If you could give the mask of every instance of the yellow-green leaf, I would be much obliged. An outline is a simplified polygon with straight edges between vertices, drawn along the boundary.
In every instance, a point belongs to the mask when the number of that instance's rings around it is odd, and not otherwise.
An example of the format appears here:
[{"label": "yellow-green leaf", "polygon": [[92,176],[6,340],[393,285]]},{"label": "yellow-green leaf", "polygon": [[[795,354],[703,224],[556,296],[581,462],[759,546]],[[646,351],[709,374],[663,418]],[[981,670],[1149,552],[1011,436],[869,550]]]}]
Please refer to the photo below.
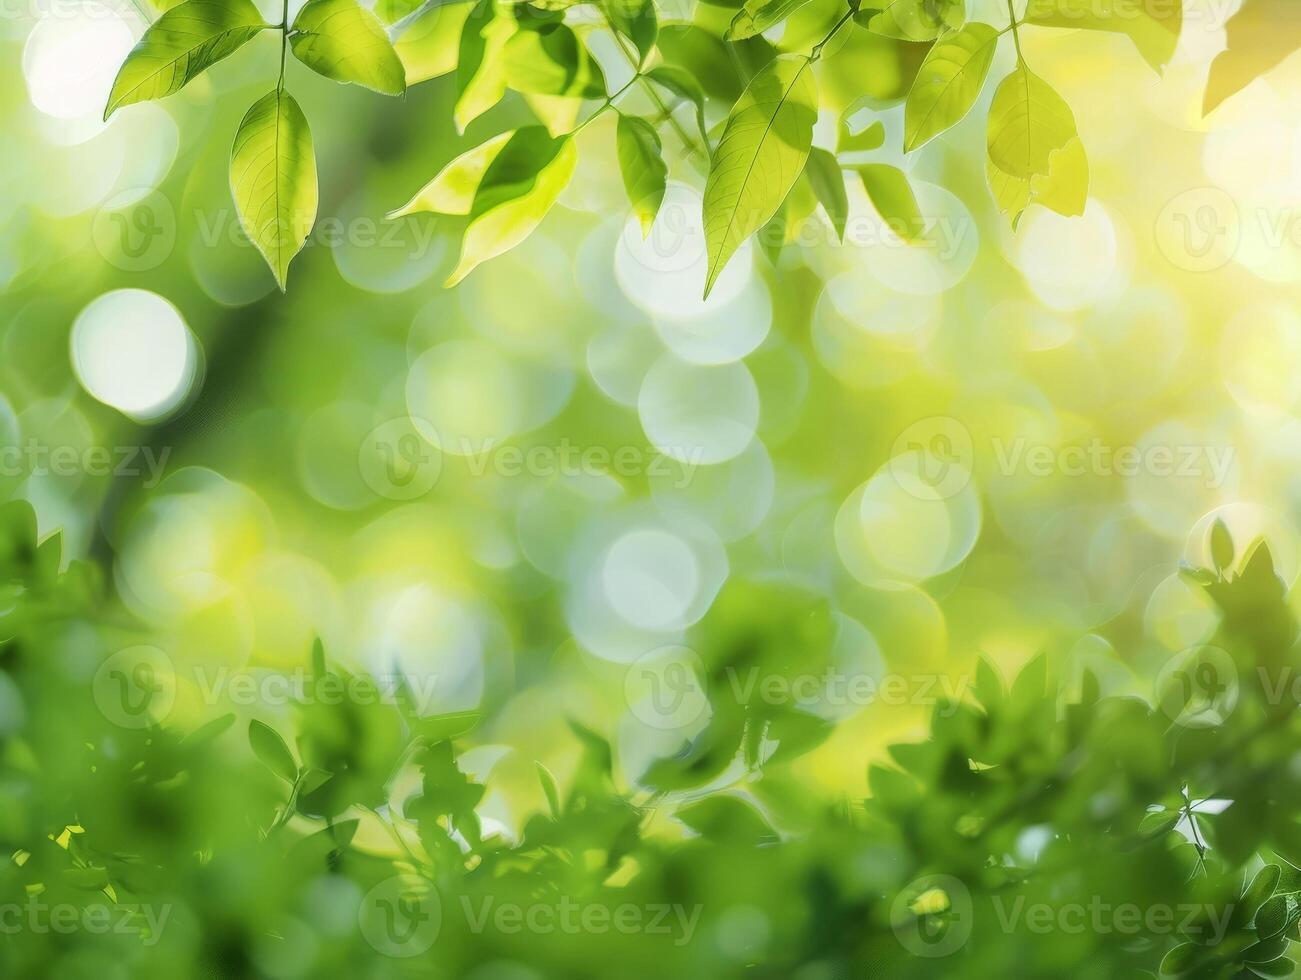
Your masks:
[{"label": "yellow-green leaf", "polygon": [[1255,79],[1276,67],[1293,52],[1301,47],[1301,14],[1295,0],[1244,0],[1243,4],[1227,25],[1227,49],[1217,56],[1211,67],[1203,107],[1204,114],[1209,114],[1228,98],[1242,90]]},{"label": "yellow-green leaf", "polygon": [[582,98],[599,98],[606,94],[604,76],[599,66],[579,40],[573,29],[563,24],[554,24],[542,28],[517,31],[507,42],[504,51],[507,86],[521,93]]},{"label": "yellow-green leaf", "polygon": [[147,30],[125,60],[116,77],[104,113],[105,120],[121,106],[165,97],[178,91],[207,68],[231,54],[261,31],[270,28],[250,0],[186,0],[161,15]]},{"label": "yellow-green leaf", "polygon": [[752,79],[732,109],[711,166],[704,191],[703,212],[708,262],[705,296],[739,245],[773,216],[800,175],[808,158],[817,111],[817,90],[808,58],[785,54],[773,59]]},{"label": "yellow-green leaf", "polygon": [[475,194],[486,171],[513,134],[512,130],[503,133],[453,159],[403,207],[389,213],[388,218],[398,218],[415,212],[430,212],[448,215],[469,215]]},{"label": "yellow-green leaf", "polygon": [[639,219],[644,236],[648,234],[661,205],[666,190],[667,168],[662,157],[662,143],[654,127],[643,118],[619,114],[616,134],[616,146],[619,165],[625,188],[630,202]]},{"label": "yellow-green leaf", "polygon": [[1163,71],[1173,55],[1181,32],[1183,16],[1182,0],[1168,0],[1158,3],[1147,0],[1029,0],[1021,22],[1034,25],[1073,29],[1085,29],[1121,33],[1129,36],[1143,57],[1155,71]]},{"label": "yellow-green leaf", "polygon": [[990,109],[987,142],[989,157],[999,169],[1012,176],[1024,178],[1047,173],[1050,155],[1062,148],[1077,135],[1074,117],[1069,107],[1049,85],[1033,73],[1022,61],[1000,84]]},{"label": "yellow-green leaf", "polygon": [[457,67],[460,40],[464,26],[477,0],[460,0],[455,2],[431,6],[422,11],[402,27],[394,44],[395,50],[404,67],[408,87],[427,80],[447,74]]},{"label": "yellow-green leaf", "polygon": [[848,202],[843,172],[834,155],[825,149],[816,147],[811,150],[805,169],[805,176],[817,199],[822,205],[839,239],[843,240],[848,214]]},{"label": "yellow-green leaf", "polygon": [[317,174],[310,128],[298,104],[286,91],[274,90],[253,105],[243,119],[235,136],[230,165],[231,190],[243,229],[267,261],[282,292],[285,288],[290,261],[301,249],[315,221],[318,203]]},{"label": "yellow-green leaf", "polygon": [[988,74],[997,46],[999,35],[995,29],[983,23],[970,23],[957,32],[944,36],[933,45],[920,68],[908,96],[905,109],[905,151],[916,149],[957,123],[968,113],[978,97]]},{"label": "yellow-green leaf", "polygon": [[643,63],[655,44],[658,32],[658,21],[653,0],[603,0],[603,7],[614,29],[632,42],[639,56],[638,63]]},{"label": "yellow-green leaf", "polygon": [[806,4],[810,0],[746,0],[740,11],[735,15],[725,35],[728,40],[741,40],[755,36],[784,20],[797,10]]},{"label": "yellow-green leaf", "polygon": [[856,167],[866,191],[878,213],[894,233],[906,242],[916,243],[925,239],[925,222],[914,192],[904,173],[896,167],[884,164],[869,164]]},{"label": "yellow-green leaf", "polygon": [[1029,178],[1013,176],[1003,171],[990,159],[987,163],[987,176],[990,188],[1001,210],[1008,215],[1014,229],[1018,226],[1022,214],[1032,204],[1039,204],[1067,217],[1082,215],[1086,206],[1089,181],[1088,161],[1082,142],[1074,137],[1061,149],[1051,154],[1047,173],[1035,175]]},{"label": "yellow-green leaf", "polygon": [[507,68],[504,57],[505,46],[517,30],[515,19],[510,16],[499,15],[494,7],[488,7],[485,14],[477,4],[464,23],[458,48],[456,82],[457,97],[453,112],[453,118],[458,130],[463,133],[468,124],[502,100],[507,86]]},{"label": "yellow-green leaf", "polygon": [[345,83],[354,83],[383,94],[398,95],[406,89],[405,69],[379,20],[354,0],[308,0],[295,19],[289,41],[294,54],[302,63],[323,76]]},{"label": "yellow-green leaf", "polygon": [[457,266],[444,285],[453,287],[482,262],[502,254],[522,241],[541,223],[572,176],[577,156],[573,141],[570,137],[552,138],[543,126],[530,126],[514,131],[488,166],[476,191]]},{"label": "yellow-green leaf", "polygon": [[854,17],[856,21],[873,33],[901,40],[919,42],[934,40],[946,31],[960,29],[965,19],[965,8],[963,0],[864,0]]},{"label": "yellow-green leaf", "polygon": [[851,131],[848,124],[848,118],[853,112],[846,112],[841,118],[838,130],[836,153],[866,152],[878,149],[884,144],[885,138],[884,124],[878,119],[858,132]]}]

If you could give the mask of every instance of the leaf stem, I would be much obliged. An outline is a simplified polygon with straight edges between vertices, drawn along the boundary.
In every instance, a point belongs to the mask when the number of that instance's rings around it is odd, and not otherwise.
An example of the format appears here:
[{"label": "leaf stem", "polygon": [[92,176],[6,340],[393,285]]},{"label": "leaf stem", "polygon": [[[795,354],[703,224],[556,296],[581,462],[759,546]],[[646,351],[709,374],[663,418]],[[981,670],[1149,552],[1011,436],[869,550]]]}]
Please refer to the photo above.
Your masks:
[{"label": "leaf stem", "polygon": [[614,102],[638,81],[644,77],[639,71],[626,83],[616,91],[608,95],[602,104],[577,126],[569,135],[575,136],[604,112],[612,107]]},{"label": "leaf stem", "polygon": [[1007,0],[1010,23],[1008,28],[1012,33],[1019,63],[1026,64],[1022,52],[1019,37],[1019,23],[1015,15],[1014,4],[1013,0]]},{"label": "leaf stem", "polygon": [[279,26],[282,33],[282,40],[279,76],[277,86],[277,92],[283,92],[285,77],[289,27],[288,20],[288,0],[283,0],[282,9],[282,20]]},{"label": "leaf stem", "polygon": [[[625,45],[625,40],[614,27],[604,9],[598,4],[596,9],[607,30],[609,30],[621,52],[635,73],[633,80],[642,79],[647,93],[655,107],[668,121],[690,157],[702,151],[699,146],[673,114],[673,110],[668,106],[649,80],[640,73],[640,64]],[[707,160],[710,155],[707,146],[704,151]]]},{"label": "leaf stem", "polygon": [[808,56],[810,63],[816,62],[820,57],[823,49],[835,36],[840,30],[854,15],[855,11],[852,5],[833,26],[827,34],[813,48]]}]

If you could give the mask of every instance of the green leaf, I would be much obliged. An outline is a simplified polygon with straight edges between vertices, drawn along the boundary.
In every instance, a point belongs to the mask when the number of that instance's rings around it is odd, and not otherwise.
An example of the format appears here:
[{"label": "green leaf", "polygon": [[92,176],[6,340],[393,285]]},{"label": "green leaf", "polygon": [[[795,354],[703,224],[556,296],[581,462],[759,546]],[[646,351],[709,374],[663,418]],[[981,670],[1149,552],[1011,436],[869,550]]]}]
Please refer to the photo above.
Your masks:
[{"label": "green leaf", "polygon": [[536,30],[520,30],[508,39],[504,49],[507,85],[517,92],[577,98],[600,98],[606,94],[605,79],[599,66],[571,28],[563,24],[552,24]]},{"label": "green leaf", "polygon": [[917,42],[932,41],[948,30],[955,30],[961,27],[965,19],[964,0],[865,0],[855,14],[855,21],[873,33],[900,40]]},{"label": "green leaf", "polygon": [[1242,895],[1235,913],[1240,913],[1244,922],[1249,922],[1256,913],[1273,894],[1281,878],[1281,868],[1277,865],[1270,864],[1263,867],[1255,876]]},{"label": "green leaf", "polygon": [[602,0],[605,12],[615,30],[632,42],[639,56],[638,65],[644,62],[655,45],[658,33],[658,21],[653,0]]},{"label": "green leaf", "polygon": [[666,89],[671,93],[693,103],[696,109],[697,123],[702,138],[708,146],[708,135],[706,129],[704,114],[705,95],[696,79],[686,70],[674,65],[660,65],[648,71],[646,75],[650,80]]},{"label": "green leaf", "polygon": [[626,192],[641,225],[644,236],[649,235],[651,226],[658,212],[666,190],[667,167],[663,160],[661,141],[654,127],[643,118],[619,114],[616,134],[617,157]]},{"label": "green leaf", "polygon": [[1266,980],[1283,980],[1294,975],[1296,963],[1284,955],[1271,961],[1265,962],[1251,962],[1250,969],[1253,974]]},{"label": "green leaf", "polygon": [[1163,72],[1175,52],[1182,27],[1183,14],[1182,0],[1155,3],[1150,0],[1028,0],[1022,23],[1061,28],[1094,30],[1127,34],[1154,71]]},{"label": "green leaf", "polygon": [[562,817],[562,810],[558,788],[554,774],[541,761],[535,761],[535,766],[553,819],[558,820]]},{"label": "green leaf", "polygon": [[1027,178],[1048,173],[1051,154],[1065,147],[1076,135],[1075,121],[1070,108],[1050,86],[1036,75],[1022,62],[999,86],[990,109],[987,144],[990,159],[1003,171],[1014,176]]},{"label": "green leaf", "polygon": [[1236,94],[1257,78],[1276,67],[1293,52],[1301,47],[1301,21],[1294,0],[1244,0],[1243,4],[1227,25],[1227,48],[1212,62],[1204,99],[1203,112],[1207,116],[1227,99]]},{"label": "green leaf", "polygon": [[424,0],[376,0],[373,9],[375,14],[383,23],[391,25],[425,8]]},{"label": "green leaf", "polygon": [[1018,225],[1021,215],[1032,204],[1039,204],[1065,216],[1081,216],[1086,208],[1089,182],[1088,160],[1081,141],[1077,138],[1071,140],[1063,149],[1052,154],[1048,173],[1027,179],[1014,177],[998,168],[991,159],[987,164],[987,177],[992,192],[1002,211],[1010,216],[1014,229]]},{"label": "green leaf", "polygon": [[444,75],[456,69],[461,36],[466,22],[474,8],[476,0],[460,0],[455,2],[429,6],[403,27],[394,43],[394,48],[404,67],[406,82],[409,87],[423,81]]},{"label": "green leaf", "polygon": [[1171,949],[1162,960],[1160,966],[1160,973],[1168,975],[1177,975],[1186,971],[1196,959],[1200,948],[1192,943],[1185,943]]},{"label": "green leaf", "polygon": [[299,106],[287,92],[276,89],[255,103],[244,117],[235,136],[230,165],[231,190],[243,229],[269,264],[282,291],[286,288],[289,263],[301,249],[315,221],[318,202],[317,174],[310,128]]},{"label": "green leaf", "polygon": [[904,173],[896,167],[884,164],[865,164],[854,168],[859,174],[865,189],[875,208],[893,232],[906,242],[915,243],[923,241],[925,232],[925,222],[915,195]]},{"label": "green leaf", "polygon": [[512,137],[514,131],[507,131],[460,155],[450,162],[404,206],[389,213],[387,217],[393,219],[417,212],[430,212],[447,215],[469,215],[475,194],[486,171],[501,150]]},{"label": "green leaf", "polygon": [[354,0],[308,0],[295,18],[289,44],[298,60],[321,75],[343,83],[354,83],[383,94],[398,95],[406,90],[405,69],[379,20]]},{"label": "green leaf", "polygon": [[1087,200],[1089,173],[1087,157],[1076,133],[1074,117],[1068,105],[1022,62],[1000,85],[990,110],[987,144],[989,156],[987,170],[990,187],[1001,209],[1011,217],[1014,228],[1028,205],[1038,203],[1066,216],[1083,214]]},{"label": "green leaf", "polygon": [[1217,571],[1222,572],[1232,566],[1235,552],[1235,548],[1230,532],[1222,519],[1217,518],[1213,523],[1210,532],[1210,549],[1212,561]]},{"label": "green leaf", "polygon": [[931,48],[920,68],[908,96],[905,109],[904,151],[914,150],[959,122],[970,110],[979,96],[996,52],[999,35],[995,29],[983,23],[971,23],[955,33],[943,37]]},{"label": "green leaf", "polygon": [[1181,814],[1176,810],[1164,810],[1147,813],[1141,820],[1139,826],[1140,833],[1154,837],[1159,836],[1173,829],[1179,821]]},{"label": "green leaf", "polygon": [[495,5],[476,5],[464,23],[458,47],[456,67],[456,100],[453,112],[453,120],[459,132],[463,132],[468,124],[501,101],[507,89],[507,67],[504,56],[506,45],[517,30],[517,23],[512,16],[498,16]]},{"label": "green leaf", "polygon": [[806,164],[805,174],[814,193],[826,212],[839,240],[843,240],[848,214],[848,202],[843,173],[834,155],[825,149],[814,147]]},{"label": "green leaf", "polygon": [[885,125],[878,119],[856,134],[849,129],[847,117],[853,113],[848,112],[841,116],[838,132],[836,153],[857,152],[868,152],[878,149],[885,144]]},{"label": "green leaf", "polygon": [[742,8],[734,17],[724,36],[728,40],[741,40],[755,36],[784,20],[810,0],[746,0]]},{"label": "green leaf", "polygon": [[186,0],[161,15],[147,30],[125,60],[116,77],[104,112],[105,121],[121,106],[149,100],[159,99],[177,92],[206,69],[236,51],[260,32],[271,28],[250,0]]},{"label": "green leaf", "polygon": [[748,847],[777,841],[777,835],[758,811],[749,803],[734,796],[714,795],[683,807],[676,812],[675,817],[701,836],[713,841]]},{"label": "green leaf", "polygon": [[572,140],[567,137],[552,138],[542,125],[516,129],[488,166],[476,190],[458,264],[446,282],[447,287],[456,285],[480,263],[501,254],[523,241],[544,218],[572,176],[576,161],[576,151]]},{"label": "green leaf", "polygon": [[1276,895],[1265,902],[1257,912],[1253,923],[1258,939],[1264,941],[1278,937],[1285,931],[1289,918],[1289,910],[1288,899],[1283,895]]},{"label": "green leaf", "polygon": [[251,720],[249,727],[249,742],[256,757],[272,772],[292,784],[298,777],[298,767],[288,747],[278,732],[258,720]]},{"label": "green leaf", "polygon": [[809,154],[817,111],[817,90],[808,58],[785,54],[772,60],[754,77],[732,109],[706,181],[703,210],[708,262],[705,297],[737,248],[775,214],[802,171]]}]

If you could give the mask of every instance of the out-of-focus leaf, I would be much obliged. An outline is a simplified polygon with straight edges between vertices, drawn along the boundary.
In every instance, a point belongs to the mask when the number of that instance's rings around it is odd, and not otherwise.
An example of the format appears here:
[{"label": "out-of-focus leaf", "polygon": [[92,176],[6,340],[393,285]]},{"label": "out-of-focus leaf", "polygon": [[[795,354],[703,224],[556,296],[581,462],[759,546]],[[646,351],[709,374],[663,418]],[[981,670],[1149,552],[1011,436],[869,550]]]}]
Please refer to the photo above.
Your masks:
[{"label": "out-of-focus leaf", "polygon": [[1155,3],[1150,0],[1028,0],[1022,23],[1061,28],[1093,30],[1122,33],[1128,35],[1150,66],[1158,72],[1164,71],[1173,55],[1179,39],[1183,18],[1183,0]]},{"label": "out-of-focus leaf", "polygon": [[848,202],[843,173],[834,155],[821,148],[813,147],[806,165],[805,174],[813,191],[825,210],[839,240],[843,240],[848,214]]},{"label": "out-of-focus leaf", "polygon": [[864,0],[855,14],[855,21],[873,33],[896,39],[915,42],[932,41],[946,31],[960,29],[965,19],[964,0]]},{"label": "out-of-focus leaf", "polygon": [[752,37],[783,21],[797,10],[806,4],[810,0],[747,0],[733,19],[725,35],[728,40],[740,40]]},{"label": "out-of-focus leaf", "polygon": [[652,125],[642,118],[620,114],[616,130],[617,156],[622,177],[629,200],[641,224],[643,235],[648,235],[666,191],[667,167],[663,160],[660,138]]},{"label": "out-of-focus leaf", "polygon": [[1203,115],[1209,115],[1227,99],[1239,92],[1257,78],[1275,68],[1301,46],[1301,19],[1293,0],[1246,0],[1227,24],[1227,48],[1212,62],[1203,105]]},{"label": "out-of-focus leaf", "polygon": [[643,63],[655,45],[658,33],[658,20],[653,0],[600,0],[605,12],[615,30],[632,42],[639,56],[638,63]]},{"label": "out-of-focus leaf", "polygon": [[249,741],[254,754],[271,772],[292,783],[298,778],[298,767],[288,747],[278,732],[261,722],[255,719],[250,721],[249,730]]},{"label": "out-of-focus leaf", "polygon": [[710,840],[749,847],[778,840],[777,835],[760,814],[751,804],[734,796],[715,795],[677,810],[675,817],[698,834]]}]

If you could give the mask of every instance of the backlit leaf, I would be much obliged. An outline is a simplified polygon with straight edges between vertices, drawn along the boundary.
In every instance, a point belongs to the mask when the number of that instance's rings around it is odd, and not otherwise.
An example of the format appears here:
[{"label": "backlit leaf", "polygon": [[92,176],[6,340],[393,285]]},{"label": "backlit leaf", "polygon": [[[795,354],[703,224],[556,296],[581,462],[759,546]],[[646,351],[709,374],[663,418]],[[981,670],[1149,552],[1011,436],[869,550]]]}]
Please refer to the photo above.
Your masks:
[{"label": "backlit leaf", "polygon": [[236,132],[230,163],[231,190],[242,227],[269,264],[282,291],[286,286],[289,264],[302,247],[315,221],[318,202],[317,174],[310,128],[299,106],[287,92],[276,89],[251,106]]},{"label": "backlit leaf", "polygon": [[613,27],[622,35],[632,42],[639,56],[638,63],[642,63],[655,45],[658,33],[658,22],[653,0],[602,0],[604,9]]},{"label": "backlit leaf", "polygon": [[667,167],[663,160],[661,141],[654,127],[644,119],[620,114],[616,132],[617,155],[622,178],[630,201],[642,227],[643,235],[648,235],[652,224],[660,208],[666,189]]},{"label": "backlit leaf", "polygon": [[249,741],[254,754],[270,771],[291,783],[297,779],[298,767],[288,747],[278,732],[258,720],[251,720],[249,727]]},{"label": "backlit leaf", "polygon": [[406,89],[405,69],[378,19],[354,0],[308,0],[295,18],[290,44],[294,54],[303,63],[321,75],[345,83],[353,83],[390,96],[400,94]]},{"label": "backlit leaf", "polygon": [[1227,48],[1212,62],[1202,112],[1209,115],[1225,100],[1243,89],[1254,80],[1277,66],[1301,46],[1301,16],[1294,0],[1243,0],[1243,4],[1227,25]]},{"label": "backlit leaf", "polygon": [[705,296],[739,245],[775,214],[802,171],[810,150],[817,111],[817,90],[808,58],[785,54],[773,60],[753,78],[733,108],[711,166],[704,193],[704,223],[708,262]]},{"label": "backlit leaf", "polygon": [[905,107],[904,142],[905,151],[916,149],[957,123],[968,113],[979,96],[993,60],[999,36],[995,29],[983,23],[972,23],[938,40],[928,53],[910,90]]},{"label": "backlit leaf", "polygon": [[1022,23],[1072,29],[1084,29],[1123,33],[1129,36],[1144,58],[1153,69],[1159,72],[1165,69],[1173,55],[1179,39],[1183,18],[1182,0],[1168,0],[1158,3],[1148,0],[1028,0]]},{"label": "backlit leaf", "polygon": [[873,33],[901,40],[918,42],[934,40],[946,31],[960,29],[965,19],[964,0],[864,0],[854,17],[856,21]]},{"label": "backlit leaf", "polygon": [[573,142],[569,137],[552,138],[543,126],[530,126],[515,131],[488,166],[475,194],[458,264],[445,284],[450,287],[459,282],[482,262],[501,254],[523,241],[544,218],[572,176],[577,156]]},{"label": "backlit leaf", "polygon": [[486,170],[512,136],[514,131],[507,131],[454,158],[404,206],[387,214],[390,219],[417,212],[430,212],[448,215],[466,215],[470,213],[475,194]]},{"label": "backlit leaf", "polygon": [[746,0],[741,10],[735,15],[725,35],[730,40],[739,40],[755,36],[784,20],[797,10],[806,4],[809,0]]},{"label": "backlit leaf", "polygon": [[826,212],[839,239],[843,240],[848,214],[848,203],[843,172],[834,155],[824,149],[815,147],[811,151],[806,165],[805,174],[814,193]]},{"label": "backlit leaf", "polygon": [[905,241],[912,243],[921,241],[924,237],[925,225],[916,197],[904,173],[896,167],[884,164],[869,164],[855,167],[876,210],[895,234]]},{"label": "backlit leaf", "polygon": [[231,54],[263,30],[271,28],[250,0],[187,0],[162,14],[147,30],[126,58],[115,79],[104,113],[105,120],[120,106],[165,97],[178,91],[207,68]]}]

